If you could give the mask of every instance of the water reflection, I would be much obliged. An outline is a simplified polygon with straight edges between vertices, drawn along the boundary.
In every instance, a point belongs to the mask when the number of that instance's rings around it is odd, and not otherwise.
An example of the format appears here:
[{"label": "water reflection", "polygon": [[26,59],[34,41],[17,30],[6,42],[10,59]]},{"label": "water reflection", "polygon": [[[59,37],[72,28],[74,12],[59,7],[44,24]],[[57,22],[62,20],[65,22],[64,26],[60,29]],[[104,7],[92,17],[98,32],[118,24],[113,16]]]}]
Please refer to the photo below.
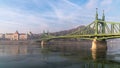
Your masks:
[{"label": "water reflection", "polygon": [[[110,48],[111,44],[110,46],[111,43],[108,42],[108,45],[106,44],[108,47],[108,52],[106,49],[102,50],[104,49],[100,50],[90,50],[91,46],[90,42],[89,44],[88,42],[87,44],[82,41],[83,42],[79,42],[75,43],[69,42],[67,45],[66,41],[64,45],[62,42],[62,46],[60,43],[56,43],[49,46],[49,49],[54,52],[61,52],[63,56],[74,60],[79,61],[79,62],[84,61],[85,63],[82,62],[82,65],[79,67],[86,68],[118,68],[120,67],[119,63],[120,65],[120,63],[115,61],[117,60],[119,61],[120,54],[119,50],[120,50],[120,47],[119,49],[117,48],[117,50],[115,46],[114,45],[114,49],[113,50],[113,44],[115,45],[117,45],[117,47],[119,47],[118,44],[111,42],[113,43],[112,45],[112,48]],[[112,54],[115,56],[110,55]],[[119,55],[118,53],[119,51]]]},{"label": "water reflection", "polygon": [[17,45],[0,45],[0,54],[1,56],[8,55],[14,55],[23,54],[27,54],[27,46]]},{"label": "water reflection", "polygon": [[[94,51],[90,50],[91,46],[91,43],[87,42],[88,43],[81,41],[83,42],[71,42],[67,41],[67,43],[63,42],[65,43],[62,42],[62,44],[58,43],[53,44],[53,43],[48,44],[50,45],[45,45],[42,49],[40,45],[0,45],[0,68],[120,68],[119,62],[115,62],[115,60],[119,59],[119,57],[120,53],[118,49],[117,50],[111,47],[111,49],[109,49],[110,47],[108,46],[109,51],[105,50],[96,50]],[[110,60],[111,59],[113,60]]]},{"label": "water reflection", "polygon": [[106,58],[107,50],[91,50],[92,52],[92,57],[94,61],[102,60],[106,60]]},{"label": "water reflection", "polygon": [[[83,58],[93,59],[95,61],[101,60],[105,60],[106,58],[107,53],[107,49],[91,49],[91,44],[89,41],[88,43],[81,41],[83,42],[76,42],[78,43],[73,42],[75,43],[72,42],[66,43],[66,41],[64,45],[62,42],[62,46],[59,42],[59,44],[55,44],[49,45],[49,49],[54,52],[58,51],[59,52],[63,53],[61,54],[68,56],[66,55],[70,55],[75,56],[73,55],[77,56],[75,55],[79,56],[78,55]],[[108,44],[104,45],[102,46],[108,46],[106,45]],[[102,44],[98,45],[101,46],[101,45]]]},{"label": "water reflection", "polygon": [[84,64],[82,68],[120,68],[120,65],[118,64],[116,64],[112,63],[114,64],[111,63],[109,64],[105,62],[101,63],[88,63]]}]

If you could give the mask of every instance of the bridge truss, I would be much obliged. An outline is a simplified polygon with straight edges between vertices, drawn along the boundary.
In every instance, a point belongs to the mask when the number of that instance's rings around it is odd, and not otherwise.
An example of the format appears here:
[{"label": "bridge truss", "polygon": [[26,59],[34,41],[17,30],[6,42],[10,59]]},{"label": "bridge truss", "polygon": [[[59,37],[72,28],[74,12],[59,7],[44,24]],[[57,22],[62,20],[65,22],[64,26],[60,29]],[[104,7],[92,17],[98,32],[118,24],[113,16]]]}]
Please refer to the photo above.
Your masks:
[{"label": "bridge truss", "polygon": [[95,21],[94,21],[90,24],[89,25],[75,31],[69,34],[62,36],[48,36],[50,37],[45,39],[50,39],[65,38],[74,38],[87,39],[91,39],[91,40],[95,39],[100,40],[107,39],[120,38],[120,23],[110,22],[105,21],[105,18],[104,11],[103,9],[103,14],[102,19],[98,19],[98,13],[96,8],[96,12]]}]

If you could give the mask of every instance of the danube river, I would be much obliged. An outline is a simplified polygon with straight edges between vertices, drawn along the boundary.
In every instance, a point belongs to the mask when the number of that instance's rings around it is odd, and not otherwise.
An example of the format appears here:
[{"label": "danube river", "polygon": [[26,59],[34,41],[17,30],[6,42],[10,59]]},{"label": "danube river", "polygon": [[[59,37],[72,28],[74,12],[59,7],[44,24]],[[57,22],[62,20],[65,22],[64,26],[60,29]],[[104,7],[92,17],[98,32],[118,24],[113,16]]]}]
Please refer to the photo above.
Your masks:
[{"label": "danube river", "polygon": [[0,45],[0,68],[120,68],[120,44],[119,39],[114,39],[116,40],[108,40],[107,43],[108,48],[107,51],[93,52],[90,49],[91,45],[91,41],[84,41],[86,40],[80,41],[61,41],[57,41],[49,42],[49,44],[41,47],[41,45],[37,44],[38,45],[33,44],[25,45]]}]

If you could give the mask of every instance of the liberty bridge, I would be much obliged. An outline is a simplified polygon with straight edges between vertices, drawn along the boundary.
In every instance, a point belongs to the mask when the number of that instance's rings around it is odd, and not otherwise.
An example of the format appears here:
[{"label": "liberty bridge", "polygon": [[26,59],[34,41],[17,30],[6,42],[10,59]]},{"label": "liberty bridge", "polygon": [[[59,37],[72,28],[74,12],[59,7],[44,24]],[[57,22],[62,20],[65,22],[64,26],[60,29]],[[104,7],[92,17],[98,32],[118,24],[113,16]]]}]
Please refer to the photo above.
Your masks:
[{"label": "liberty bridge", "polygon": [[[120,23],[118,22],[110,22],[105,20],[105,18],[104,9],[103,12],[102,17],[100,20],[98,17],[98,11],[96,7],[96,9],[95,20],[91,23],[87,25],[87,26],[81,29],[79,29],[75,31],[72,32],[72,33],[62,36],[55,36],[47,35],[44,37],[39,40],[41,40],[41,44],[44,44],[44,42],[49,40],[56,39],[62,39],[60,38],[64,39],[75,38],[83,39],[94,40],[92,41],[92,45],[91,49],[94,50],[102,50],[100,49],[105,50],[107,50],[107,44],[106,40],[109,39],[120,38]],[[81,31],[82,30],[84,31]]]}]

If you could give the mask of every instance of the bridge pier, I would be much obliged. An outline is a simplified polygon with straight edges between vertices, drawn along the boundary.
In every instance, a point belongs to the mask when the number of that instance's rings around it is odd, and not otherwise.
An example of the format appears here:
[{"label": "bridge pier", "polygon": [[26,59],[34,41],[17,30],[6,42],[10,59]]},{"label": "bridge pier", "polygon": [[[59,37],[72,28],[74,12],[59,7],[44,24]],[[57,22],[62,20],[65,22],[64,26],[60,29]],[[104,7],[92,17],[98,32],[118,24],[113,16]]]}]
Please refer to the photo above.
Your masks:
[{"label": "bridge pier", "polygon": [[92,44],[91,50],[107,50],[107,44],[106,40],[101,40],[93,39]]},{"label": "bridge pier", "polygon": [[41,44],[41,48],[44,48],[44,45],[45,43],[42,39]]},{"label": "bridge pier", "polygon": [[93,60],[105,59],[106,58],[107,46],[107,41],[105,40],[98,40],[94,39],[92,42],[91,53],[92,51],[92,56]]}]

